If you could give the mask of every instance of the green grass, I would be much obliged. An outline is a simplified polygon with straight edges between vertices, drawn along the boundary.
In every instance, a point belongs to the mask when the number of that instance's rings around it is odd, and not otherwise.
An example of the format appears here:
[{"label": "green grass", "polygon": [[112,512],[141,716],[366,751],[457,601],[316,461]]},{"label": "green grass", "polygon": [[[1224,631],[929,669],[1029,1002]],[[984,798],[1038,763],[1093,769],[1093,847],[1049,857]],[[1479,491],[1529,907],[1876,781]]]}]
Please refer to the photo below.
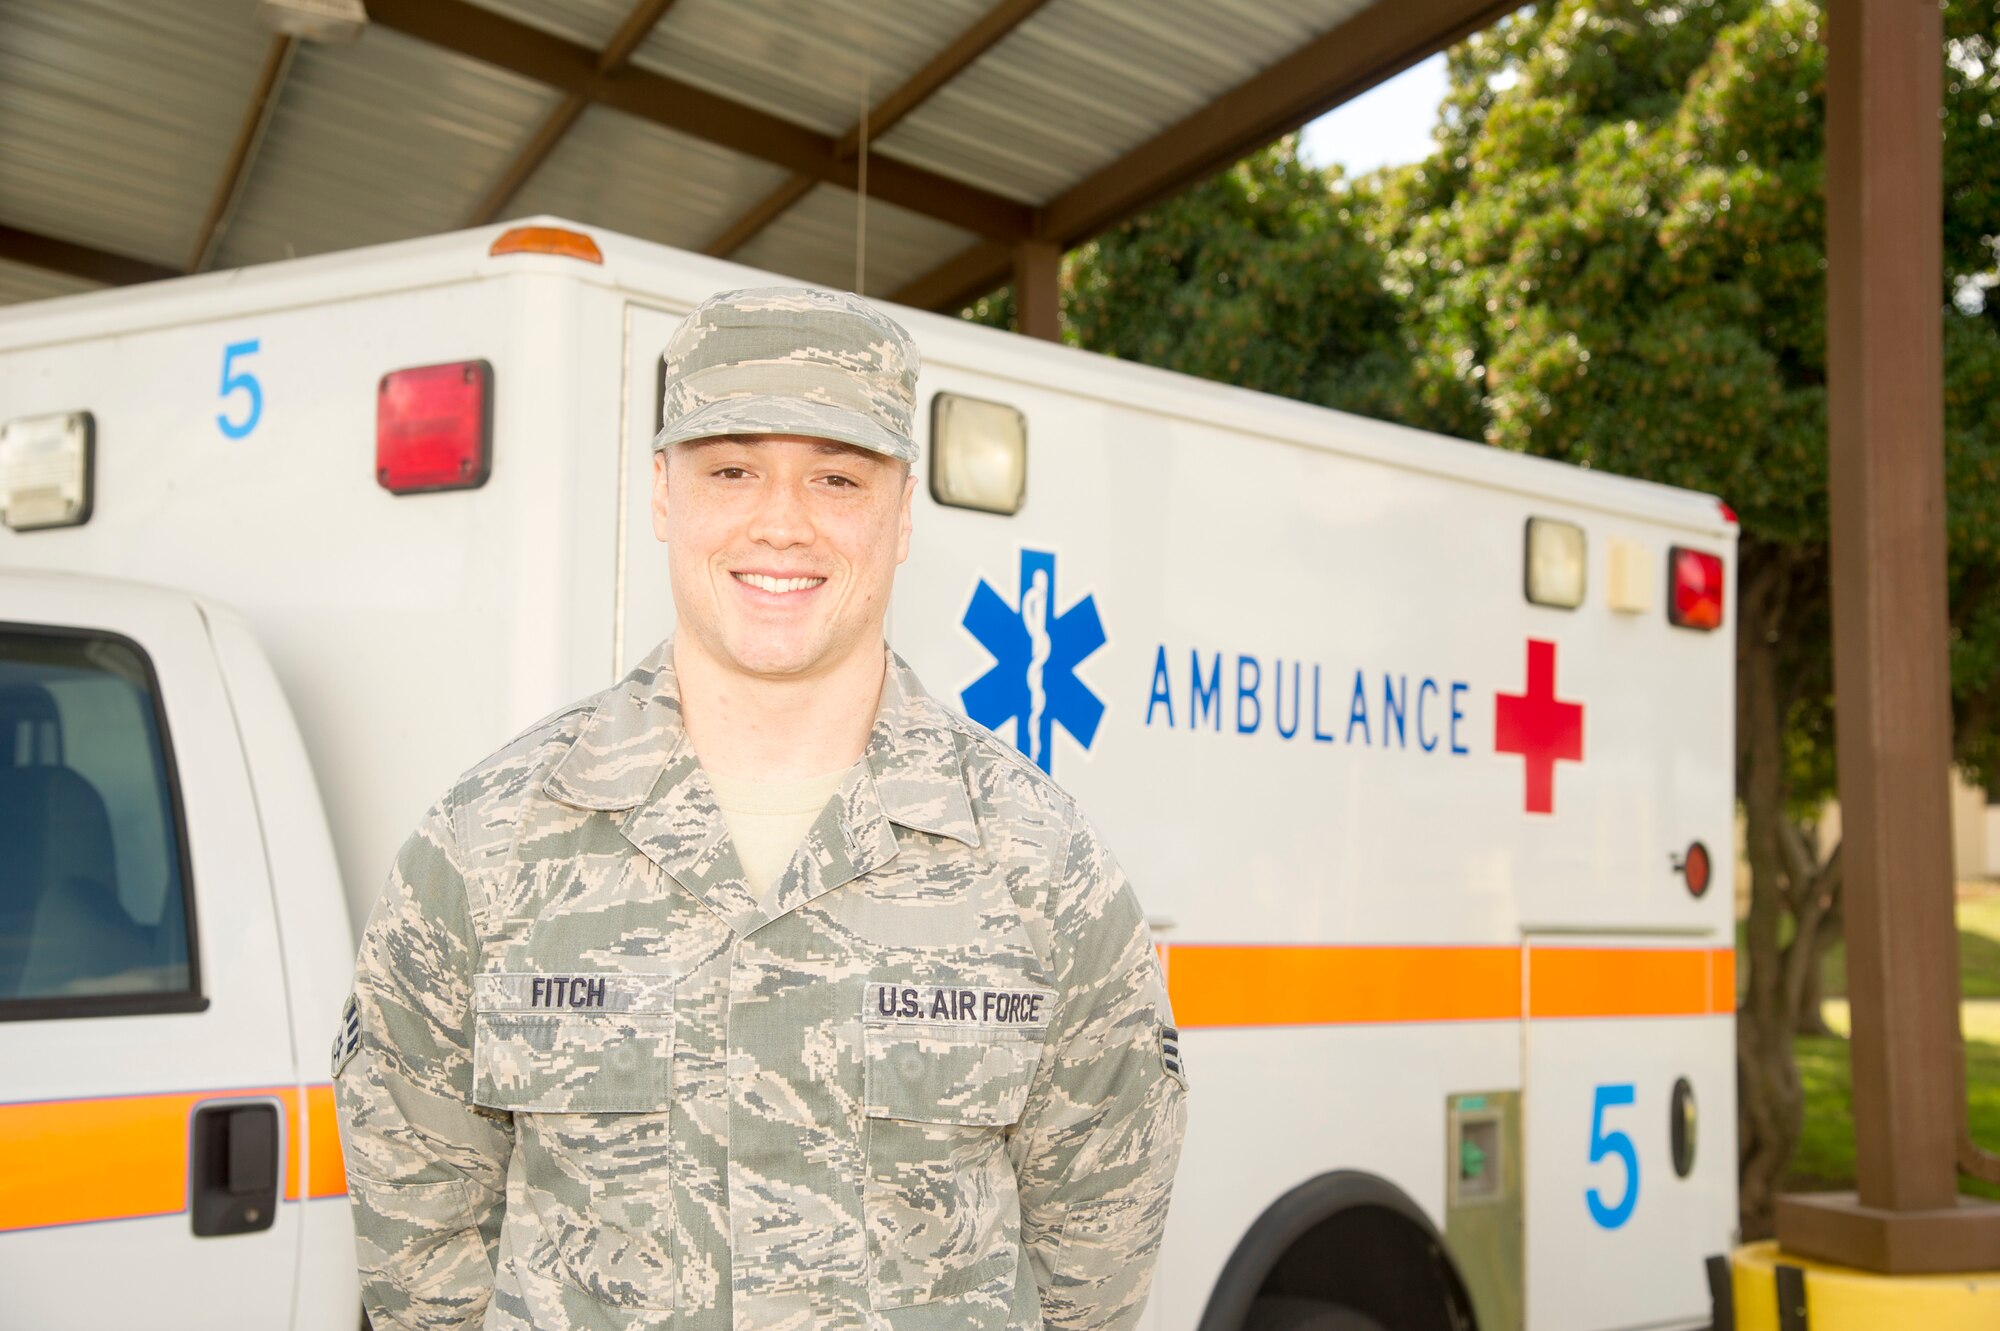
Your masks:
[{"label": "green grass", "polygon": [[1989,939],[2000,940],[2000,890],[1977,897],[1964,899],[1959,902],[1957,918],[1961,929],[1983,934]]},{"label": "green grass", "polygon": [[[1794,1045],[1804,1092],[1804,1127],[1790,1166],[1789,1187],[1801,1191],[1838,1190],[1854,1187],[1854,1150],[1849,1046],[1840,1037],[1798,1037]],[[2000,1003],[1970,1003],[1963,1013],[1969,1119],[1974,1140],[1990,1151],[2000,1152]],[[2000,999],[2000,890],[1962,898],[1957,903],[1962,993],[1969,1000]],[[1838,943],[1826,955],[1822,990],[1829,999],[1845,996],[1844,946]],[[1961,1177],[1960,1186],[1964,1193],[2000,1200],[2000,1188]],[[1845,1003],[1828,1003],[1826,1015],[1836,1030],[1846,1027]]]},{"label": "green grass", "polygon": [[[1806,1121],[1792,1161],[1788,1187],[1802,1191],[1840,1190],[1854,1187],[1854,1154],[1849,1053],[1846,1041],[1836,1037],[1799,1037],[1794,1044],[1804,1091]],[[1968,1114],[1974,1139],[1989,1150],[2000,1151],[2000,1043],[1967,1041]],[[1962,1177],[1959,1184],[1964,1193],[2000,1200],[2000,1188]]]}]

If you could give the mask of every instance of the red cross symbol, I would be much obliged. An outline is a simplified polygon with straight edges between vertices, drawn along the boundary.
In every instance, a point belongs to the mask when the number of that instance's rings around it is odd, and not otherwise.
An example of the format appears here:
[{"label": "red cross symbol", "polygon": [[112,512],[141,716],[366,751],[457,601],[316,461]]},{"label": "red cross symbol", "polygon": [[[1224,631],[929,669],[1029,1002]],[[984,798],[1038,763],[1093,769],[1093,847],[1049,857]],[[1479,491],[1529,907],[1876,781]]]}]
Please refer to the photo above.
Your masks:
[{"label": "red cross symbol", "polygon": [[1552,642],[1530,639],[1527,645],[1527,683],[1524,695],[1496,695],[1496,751],[1524,756],[1526,771],[1526,811],[1552,814],[1554,765],[1558,760],[1581,761],[1583,757],[1583,705],[1555,699],[1556,647]]}]

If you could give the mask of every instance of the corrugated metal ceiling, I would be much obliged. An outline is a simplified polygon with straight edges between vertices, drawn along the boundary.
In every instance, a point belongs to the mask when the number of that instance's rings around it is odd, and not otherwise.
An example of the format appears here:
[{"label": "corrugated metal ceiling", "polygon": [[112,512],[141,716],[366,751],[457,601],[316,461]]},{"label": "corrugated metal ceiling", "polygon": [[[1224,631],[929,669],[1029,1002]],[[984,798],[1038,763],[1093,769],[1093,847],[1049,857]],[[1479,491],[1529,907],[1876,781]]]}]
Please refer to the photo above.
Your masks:
[{"label": "corrugated metal ceiling", "polygon": [[0,305],[42,299],[96,289],[97,283],[29,265],[0,260]]},{"label": "corrugated metal ceiling", "polygon": [[545,214],[574,217],[624,233],[689,249],[702,249],[729,219],[746,210],[788,177],[782,168],[744,156],[605,107],[589,108],[506,210],[508,218]]},{"label": "corrugated metal ceiling", "polygon": [[557,94],[528,80],[389,31],[371,28],[352,46],[300,45],[217,266],[235,266],[441,232],[465,225],[467,212],[558,99]]},{"label": "corrugated metal ceiling", "polygon": [[[693,249],[724,245],[743,261],[813,281],[852,283],[857,210],[852,192],[703,138],[704,125],[590,105],[558,136],[544,132],[552,114],[581,105],[542,81],[447,48],[480,10],[528,25],[544,59],[592,63],[642,0],[396,0],[397,11],[460,16],[417,39],[383,18],[350,45],[296,45],[215,249],[215,266],[240,266],[466,226],[490,202],[503,217],[547,212]],[[1369,5],[1370,0],[864,0],[675,0],[629,57],[638,77],[664,76],[835,141],[967,33],[1006,10],[1017,23],[870,145],[871,160],[902,165],[1028,205],[1041,206]],[[247,0],[0,0],[0,224],[179,271],[191,262],[274,40]],[[979,242],[975,233],[875,197],[866,209],[869,290],[891,292]],[[82,283],[0,267],[0,302],[27,299]],[[555,145],[544,156],[522,157],[540,139]]]},{"label": "corrugated metal ceiling", "polygon": [[1154,0],[1142,6],[1123,0],[1069,0],[1049,5],[880,140],[881,152],[1029,203],[1042,203],[1368,4],[1370,0]]},{"label": "corrugated metal ceiling", "polygon": [[679,0],[634,57],[637,64],[832,135],[843,134],[860,119],[863,96],[877,102],[978,18],[991,0],[828,0],[803,6],[795,0]]},{"label": "corrugated metal ceiling", "polygon": [[154,0],[10,0],[0,6],[0,221],[171,267],[185,266],[271,38],[236,4],[163,5]]},{"label": "corrugated metal ceiling", "polygon": [[[856,194],[833,186],[820,185],[732,257],[751,266],[784,272],[806,281],[844,288],[854,288],[856,257]],[[906,274],[919,274],[977,241],[974,234],[873,198],[867,203],[866,291],[890,291]]]}]

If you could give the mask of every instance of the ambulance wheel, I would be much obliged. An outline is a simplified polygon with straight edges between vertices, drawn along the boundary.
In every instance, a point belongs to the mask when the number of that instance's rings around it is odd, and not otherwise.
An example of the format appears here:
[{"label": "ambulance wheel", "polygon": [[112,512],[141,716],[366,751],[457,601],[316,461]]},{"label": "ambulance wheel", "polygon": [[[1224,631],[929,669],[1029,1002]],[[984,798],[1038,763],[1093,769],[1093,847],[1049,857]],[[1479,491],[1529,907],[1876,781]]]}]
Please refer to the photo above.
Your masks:
[{"label": "ambulance wheel", "polygon": [[1243,1331],[1386,1331],[1381,1323],[1372,1318],[1336,1304],[1315,1299],[1277,1295],[1267,1295],[1258,1298],[1252,1303],[1243,1323]]}]

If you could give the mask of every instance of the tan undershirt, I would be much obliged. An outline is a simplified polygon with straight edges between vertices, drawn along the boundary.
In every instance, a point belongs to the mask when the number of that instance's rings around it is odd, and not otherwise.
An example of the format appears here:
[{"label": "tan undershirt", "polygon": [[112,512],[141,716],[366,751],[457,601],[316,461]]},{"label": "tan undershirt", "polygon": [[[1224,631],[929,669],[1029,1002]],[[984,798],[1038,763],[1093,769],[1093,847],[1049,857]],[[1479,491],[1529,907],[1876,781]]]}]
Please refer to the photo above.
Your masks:
[{"label": "tan undershirt", "polygon": [[844,770],[796,782],[760,782],[723,778],[708,772],[707,777],[745,873],[746,881],[768,915],[775,886],[821,811],[837,792],[848,772]]}]

